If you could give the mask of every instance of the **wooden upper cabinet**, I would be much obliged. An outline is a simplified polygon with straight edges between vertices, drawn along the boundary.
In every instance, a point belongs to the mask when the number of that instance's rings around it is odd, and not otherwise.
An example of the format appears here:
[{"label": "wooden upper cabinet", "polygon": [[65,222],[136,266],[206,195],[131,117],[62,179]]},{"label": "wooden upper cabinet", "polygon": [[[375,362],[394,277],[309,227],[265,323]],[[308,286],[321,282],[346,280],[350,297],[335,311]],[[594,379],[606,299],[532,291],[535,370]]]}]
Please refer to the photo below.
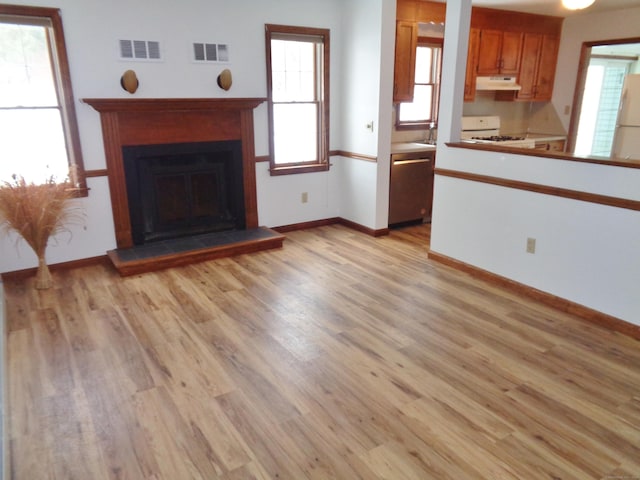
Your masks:
[{"label": "wooden upper cabinet", "polygon": [[517,100],[551,101],[557,60],[559,41],[558,36],[532,33],[525,33],[523,41],[521,66],[518,81],[522,88],[516,95]]},{"label": "wooden upper cabinet", "polygon": [[499,73],[499,69],[501,56],[502,36],[502,32],[494,30],[481,30],[479,38],[479,53],[477,67],[476,71],[478,75],[489,75]]},{"label": "wooden upper cabinet", "polygon": [[393,98],[394,102],[409,102],[413,100],[415,73],[416,52],[418,36],[418,23],[445,22],[446,4],[421,0],[398,0],[396,10],[396,35],[394,81],[394,91]]},{"label": "wooden upper cabinet", "polygon": [[416,53],[418,33],[418,27],[416,22],[400,20],[396,22],[395,68],[394,73],[394,91],[393,98],[394,102],[409,102],[413,100],[415,73]]},{"label": "wooden upper cabinet", "polygon": [[476,85],[476,68],[478,60],[480,30],[472,27],[470,30],[467,62],[465,80],[464,101],[472,101],[475,99]]},{"label": "wooden upper cabinet", "polygon": [[557,36],[545,35],[542,38],[542,44],[539,56],[539,63],[536,78],[535,100],[542,101],[551,100],[555,78],[556,68],[558,56],[558,52],[560,39]]},{"label": "wooden upper cabinet", "polygon": [[414,22],[416,21],[418,12],[418,4],[417,0],[397,0],[396,9],[396,20],[398,21],[402,20]]},{"label": "wooden upper cabinet", "polygon": [[536,76],[539,60],[539,54],[542,42],[542,35],[538,34],[530,34],[528,33],[524,35],[521,66],[520,73],[518,79],[521,89],[517,94],[517,98],[521,100],[532,99],[535,94]]},{"label": "wooden upper cabinet", "polygon": [[517,75],[520,68],[522,41],[523,43],[523,34],[516,32],[503,32],[502,43],[500,72],[499,73],[507,75]]},{"label": "wooden upper cabinet", "polygon": [[[473,7],[472,11],[465,84],[464,101],[473,101],[475,97],[476,75],[517,75],[523,89],[517,94],[510,92],[497,92],[495,97],[504,100],[524,100],[535,101],[550,100],[552,95],[560,36],[563,18],[477,7]],[[418,36],[418,22],[444,22],[447,4],[424,0],[397,0],[394,84],[393,102],[412,101],[415,76],[415,59]]]},{"label": "wooden upper cabinet", "polygon": [[432,22],[437,24],[445,22],[446,14],[446,4],[428,1],[417,1],[416,20],[418,22],[428,23]]},{"label": "wooden upper cabinet", "polygon": [[477,75],[494,75],[498,74],[515,75],[518,73],[520,65],[520,58],[523,37],[522,33],[485,29],[480,30],[479,49],[479,53],[477,67]]}]

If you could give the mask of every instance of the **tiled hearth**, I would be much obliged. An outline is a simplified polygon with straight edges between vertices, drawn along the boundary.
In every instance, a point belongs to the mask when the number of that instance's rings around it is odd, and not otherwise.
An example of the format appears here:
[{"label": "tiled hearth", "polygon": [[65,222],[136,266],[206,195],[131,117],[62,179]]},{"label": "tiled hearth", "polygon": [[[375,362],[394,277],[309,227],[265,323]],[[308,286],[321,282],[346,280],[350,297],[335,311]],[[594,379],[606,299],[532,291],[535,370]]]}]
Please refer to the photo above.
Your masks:
[{"label": "tiled hearth", "polygon": [[125,249],[118,249],[107,252],[109,257],[122,277],[201,261],[281,247],[285,236],[265,227],[250,229],[211,233],[155,242]]}]

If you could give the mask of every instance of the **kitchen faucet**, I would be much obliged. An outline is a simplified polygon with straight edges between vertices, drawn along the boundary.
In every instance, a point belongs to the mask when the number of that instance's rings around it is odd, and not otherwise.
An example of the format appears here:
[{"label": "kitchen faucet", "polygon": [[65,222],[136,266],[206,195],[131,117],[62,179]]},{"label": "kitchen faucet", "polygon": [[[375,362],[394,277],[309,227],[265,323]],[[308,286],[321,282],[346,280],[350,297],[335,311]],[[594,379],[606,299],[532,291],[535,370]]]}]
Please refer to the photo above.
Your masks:
[{"label": "kitchen faucet", "polygon": [[433,144],[435,143],[434,134],[435,126],[435,122],[430,122],[429,126],[429,130],[428,137],[425,143],[429,144]]}]

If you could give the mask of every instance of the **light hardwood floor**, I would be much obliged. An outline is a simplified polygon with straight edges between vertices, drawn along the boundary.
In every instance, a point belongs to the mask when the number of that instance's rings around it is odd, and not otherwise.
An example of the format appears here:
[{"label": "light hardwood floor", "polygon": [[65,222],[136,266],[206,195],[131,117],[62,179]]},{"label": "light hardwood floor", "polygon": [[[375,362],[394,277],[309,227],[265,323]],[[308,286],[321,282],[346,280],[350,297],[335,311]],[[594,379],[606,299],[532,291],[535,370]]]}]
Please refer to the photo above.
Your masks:
[{"label": "light hardwood floor", "polygon": [[27,480],[180,479],[569,479],[640,478],[640,342],[486,284],[426,259],[428,226],[410,227],[377,239],[338,225],[288,233],[283,249],[235,257],[121,279],[107,266],[92,266],[54,273],[55,289],[39,293],[30,280],[5,282],[8,317],[8,426],[11,478]]}]

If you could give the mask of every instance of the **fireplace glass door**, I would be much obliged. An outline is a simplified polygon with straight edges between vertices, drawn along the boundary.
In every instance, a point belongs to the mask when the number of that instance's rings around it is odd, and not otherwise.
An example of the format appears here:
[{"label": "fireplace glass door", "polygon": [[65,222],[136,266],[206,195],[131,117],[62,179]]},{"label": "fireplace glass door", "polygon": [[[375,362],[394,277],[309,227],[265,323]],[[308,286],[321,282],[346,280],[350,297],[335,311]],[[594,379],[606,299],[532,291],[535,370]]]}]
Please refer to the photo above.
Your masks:
[{"label": "fireplace glass door", "polygon": [[240,141],[213,142],[127,147],[123,147],[128,198],[134,244],[141,244],[163,239],[244,228],[244,209],[241,152]]}]

